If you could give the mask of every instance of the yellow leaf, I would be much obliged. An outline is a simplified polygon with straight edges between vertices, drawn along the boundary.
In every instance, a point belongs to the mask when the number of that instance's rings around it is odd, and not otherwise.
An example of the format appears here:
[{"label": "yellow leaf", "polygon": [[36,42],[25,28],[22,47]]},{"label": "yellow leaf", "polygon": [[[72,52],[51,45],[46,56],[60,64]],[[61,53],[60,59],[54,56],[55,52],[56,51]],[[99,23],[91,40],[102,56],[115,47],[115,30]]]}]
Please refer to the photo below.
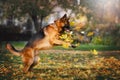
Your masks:
[{"label": "yellow leaf", "polygon": [[73,22],[72,20],[70,23],[70,26],[74,26],[75,24],[74,20]]},{"label": "yellow leaf", "polygon": [[23,68],[23,65],[18,66],[21,68]]},{"label": "yellow leaf", "polygon": [[74,65],[74,67],[79,68],[79,65]]},{"label": "yellow leaf", "polygon": [[64,48],[69,48],[69,44],[67,43],[66,43],[62,45]]},{"label": "yellow leaf", "polygon": [[86,35],[89,36],[93,36],[94,34],[94,32],[90,32]]},{"label": "yellow leaf", "polygon": [[80,59],[77,58],[75,58],[74,61],[76,62]]},{"label": "yellow leaf", "polygon": [[98,53],[94,48],[93,53],[94,55],[98,55]]}]

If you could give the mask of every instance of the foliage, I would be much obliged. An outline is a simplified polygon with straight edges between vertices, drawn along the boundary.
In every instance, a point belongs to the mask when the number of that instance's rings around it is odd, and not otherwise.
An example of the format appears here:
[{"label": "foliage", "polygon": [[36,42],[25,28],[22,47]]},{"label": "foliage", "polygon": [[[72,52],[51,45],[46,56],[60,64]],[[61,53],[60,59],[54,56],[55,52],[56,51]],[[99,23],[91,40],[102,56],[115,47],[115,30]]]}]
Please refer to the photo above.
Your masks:
[{"label": "foliage", "polygon": [[105,45],[114,45],[114,41],[112,36],[107,36],[103,38],[102,44]]},{"label": "foliage", "polygon": [[98,51],[94,49],[95,50],[91,50],[91,53],[95,54],[93,55],[98,55]]},{"label": "foliage", "polygon": [[110,36],[103,37],[97,36],[95,37],[93,37],[92,42],[94,44],[109,45],[114,45],[113,42],[113,38]]},{"label": "foliage", "polygon": [[[27,13],[31,15],[42,14],[43,16],[47,16],[46,15],[48,11],[48,9],[51,10],[48,8],[51,8],[51,5],[49,1],[35,0],[13,0],[11,1],[7,0],[3,3],[4,5],[3,4],[3,9],[6,8],[5,14],[6,12],[7,14],[8,15],[15,15],[13,16],[23,15]],[[49,7],[46,5],[50,4]],[[8,12],[10,13],[7,13]]]},{"label": "foliage", "polygon": [[102,42],[102,38],[99,36],[95,36],[97,37],[93,37],[92,42],[94,44],[101,44]]},{"label": "foliage", "polygon": [[70,45],[68,44],[71,44],[73,41],[73,36],[72,32],[66,32],[66,31],[60,36],[60,40],[61,39],[67,43],[65,44],[63,44],[64,49],[65,48],[69,48]]},{"label": "foliage", "polygon": [[22,70],[23,66],[22,65],[21,59],[20,57],[16,57],[11,54],[7,52],[3,52],[3,54],[0,53],[0,79],[9,79],[13,80],[18,79],[16,80],[20,79],[25,80],[23,79],[28,79],[49,80],[89,80],[87,79],[94,80],[103,80],[107,79],[112,80],[118,80],[120,77],[120,58],[119,56],[115,56],[116,53],[112,53],[115,55],[110,54],[109,52],[106,54],[103,52],[96,55],[93,54],[95,53],[89,52],[81,52],[76,53],[76,51],[71,51],[71,53],[68,53],[68,51],[64,51],[64,54],[62,50],[60,51],[59,51],[51,52],[52,51],[42,52],[41,50],[40,55],[40,62],[34,69],[32,73],[24,74],[23,74]]},{"label": "foliage", "polygon": [[[117,36],[119,36],[120,28],[118,28],[119,26],[120,20],[119,16],[120,10],[119,12],[120,7],[119,5],[120,1],[116,0],[118,1],[110,0],[110,2],[109,2],[102,0],[97,0],[99,1],[93,0],[88,0],[90,1],[85,0],[81,0],[81,5],[75,10],[78,10],[78,12],[75,17],[71,23],[72,26],[74,26],[74,29],[77,34],[76,36],[78,41],[81,42],[81,40],[80,39],[82,38],[82,40],[84,36],[86,36],[86,35],[83,36],[81,36],[80,32],[82,31],[86,31],[84,32],[88,33],[87,36],[91,35],[93,35],[89,38],[93,38],[92,41],[92,43],[96,44],[111,45],[115,45],[119,46],[120,45],[119,40],[120,38]],[[80,23],[81,19],[80,21],[80,16],[81,14],[87,17],[87,24],[85,25],[82,24],[84,23]],[[79,39],[79,35],[80,35],[81,38],[80,38]],[[94,34],[92,33],[97,32]],[[91,33],[89,33],[90,30]],[[91,42],[90,40],[89,43]],[[117,6],[114,6],[115,5]],[[77,24],[79,25],[76,25]],[[99,36],[101,37],[98,37]]]},{"label": "foliage", "polygon": [[60,37],[60,39],[64,40],[66,42],[72,43],[73,42],[72,35],[73,35],[72,32],[64,32]]},{"label": "foliage", "polygon": [[[57,0],[3,0],[5,1],[1,0],[0,3],[0,9],[2,9],[4,17],[11,18],[16,18],[16,17],[18,18],[23,17],[27,15],[29,15],[29,17],[33,20],[35,27],[36,31],[40,31],[39,30],[42,25],[42,22],[44,18],[50,14],[54,13],[54,11],[55,13],[54,8],[59,6],[60,7],[66,10],[66,9],[71,8],[72,10],[73,5],[76,6],[73,4],[76,4],[74,0],[73,1],[69,0],[63,0],[65,1]],[[41,21],[39,25],[38,21]]]},{"label": "foliage", "polygon": [[[11,18],[12,17],[14,18],[24,16],[27,14],[31,17],[34,22],[37,32],[42,24],[42,20],[47,16],[52,13],[54,13],[54,8],[56,7],[60,7],[65,10],[66,10],[66,13],[69,8],[70,12],[70,24],[72,27],[75,33],[74,34],[76,35],[74,35],[79,42],[90,43],[92,39],[92,43],[95,44],[114,45],[112,44],[117,45],[119,46],[120,44],[119,40],[120,40],[119,36],[120,32],[120,23],[119,25],[120,17],[119,15],[120,11],[119,12],[120,7],[119,5],[120,1],[119,0],[113,1],[115,0],[110,0],[109,2],[102,0],[97,0],[99,1],[93,0],[80,0],[80,4],[77,3],[77,0],[63,0],[65,1],[57,0],[1,0],[0,3],[0,11],[1,9],[4,13],[4,16]],[[86,34],[81,36],[81,31],[85,31]],[[98,30],[97,35],[95,35],[94,31],[95,31]],[[40,24],[38,24],[38,20],[41,21]],[[67,44],[65,44],[64,47],[67,47]],[[84,41],[84,37],[86,38],[86,41]],[[66,38],[66,40],[71,40],[67,38]],[[82,39],[83,41],[81,41]],[[114,6],[115,5],[117,6]],[[107,36],[109,37],[106,37]]]},{"label": "foliage", "polygon": [[94,35],[94,32],[88,32],[87,35],[89,37]]}]

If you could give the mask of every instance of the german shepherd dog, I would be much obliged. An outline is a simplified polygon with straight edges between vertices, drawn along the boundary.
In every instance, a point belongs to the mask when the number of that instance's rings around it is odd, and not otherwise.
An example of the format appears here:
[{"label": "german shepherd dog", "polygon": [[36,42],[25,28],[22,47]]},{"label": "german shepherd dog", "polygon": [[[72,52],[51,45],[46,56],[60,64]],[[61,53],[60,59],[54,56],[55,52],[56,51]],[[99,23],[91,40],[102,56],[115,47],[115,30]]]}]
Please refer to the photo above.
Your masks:
[{"label": "german shepherd dog", "polygon": [[[56,44],[59,45],[64,44],[67,42],[65,42],[61,40],[59,40],[59,35],[60,35],[62,31],[69,30],[70,28],[69,23],[69,19],[66,14],[61,18],[56,20],[55,19],[54,23],[51,24],[43,28],[36,33],[28,42],[23,49],[19,51],[20,50],[16,50],[10,43],[7,43],[6,47],[8,51],[9,51],[13,54],[17,56],[21,56],[22,58],[23,63],[24,65],[23,72],[26,73],[29,71],[31,71],[34,66],[38,64],[39,60],[39,57],[38,50],[42,50],[51,48],[52,46]],[[70,46],[72,45],[68,43],[67,44],[71,45]]]}]

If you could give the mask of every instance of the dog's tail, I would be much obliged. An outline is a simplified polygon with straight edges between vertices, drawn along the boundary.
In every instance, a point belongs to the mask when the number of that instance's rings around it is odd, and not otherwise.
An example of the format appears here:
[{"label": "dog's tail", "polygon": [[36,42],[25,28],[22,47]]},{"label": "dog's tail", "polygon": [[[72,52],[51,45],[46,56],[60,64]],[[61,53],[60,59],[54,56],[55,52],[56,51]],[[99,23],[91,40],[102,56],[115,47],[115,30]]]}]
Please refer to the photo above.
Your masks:
[{"label": "dog's tail", "polygon": [[8,51],[9,51],[13,54],[17,56],[21,56],[21,52],[20,54],[21,51],[16,50],[10,43],[7,43],[6,47]]}]

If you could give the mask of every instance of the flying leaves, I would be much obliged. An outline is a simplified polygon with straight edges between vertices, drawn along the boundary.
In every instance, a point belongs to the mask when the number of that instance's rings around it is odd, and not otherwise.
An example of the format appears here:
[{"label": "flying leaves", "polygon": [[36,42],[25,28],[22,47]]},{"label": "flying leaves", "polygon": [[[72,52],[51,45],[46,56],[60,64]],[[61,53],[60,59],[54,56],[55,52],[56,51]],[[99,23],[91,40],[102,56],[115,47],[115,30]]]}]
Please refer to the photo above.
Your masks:
[{"label": "flying leaves", "polygon": [[73,41],[73,36],[72,32],[67,32],[65,31],[60,37],[59,35],[60,39],[61,39],[66,42],[66,43],[62,45],[64,48],[69,48],[70,45]]}]

